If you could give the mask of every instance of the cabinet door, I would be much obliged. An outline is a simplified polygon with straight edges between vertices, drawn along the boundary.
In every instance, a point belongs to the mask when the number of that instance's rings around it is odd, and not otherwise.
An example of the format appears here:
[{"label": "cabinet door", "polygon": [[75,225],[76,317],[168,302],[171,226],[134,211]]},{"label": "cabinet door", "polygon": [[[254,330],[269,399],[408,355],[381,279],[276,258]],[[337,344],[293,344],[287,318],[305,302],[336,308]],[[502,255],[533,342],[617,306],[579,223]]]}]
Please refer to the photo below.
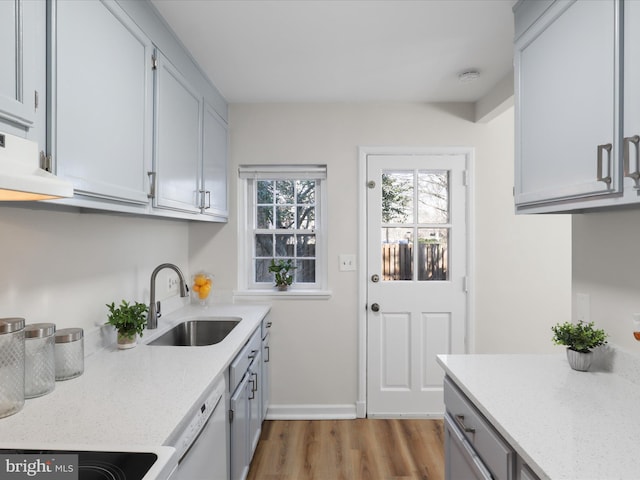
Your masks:
[{"label": "cabinet door", "polygon": [[245,375],[230,399],[230,410],[233,412],[230,421],[230,464],[231,480],[243,480],[246,476],[248,472],[250,455],[249,450],[249,424],[250,420],[249,399],[252,393],[248,375]]},{"label": "cabinet door", "polygon": [[262,394],[261,392],[263,387],[262,382],[262,356],[259,349],[249,370],[251,392],[249,398],[250,419],[249,430],[249,457],[251,458],[257,446],[260,437],[262,421]]},{"label": "cabinet door", "polygon": [[262,380],[261,387],[262,401],[261,399],[262,409],[261,421],[265,420],[270,401],[270,334],[267,333],[262,342]]},{"label": "cabinet door", "polygon": [[624,4],[624,83],[625,87],[624,96],[624,132],[623,149],[624,163],[625,181],[625,196],[638,197],[640,182],[640,79],[640,2],[627,0]]},{"label": "cabinet door", "polygon": [[228,143],[227,124],[208,103],[204,103],[203,149],[203,195],[202,213],[221,217],[228,218],[227,188],[227,147]]},{"label": "cabinet door", "polygon": [[57,173],[73,182],[76,193],[139,204],[148,204],[148,172],[151,162],[153,105],[152,44],[132,20],[113,1],[91,1],[59,0],[52,5],[52,41],[51,84],[54,97],[52,104],[52,151]]},{"label": "cabinet door", "polygon": [[158,62],[156,78],[156,122],[155,155],[156,188],[154,206],[158,207],[190,212],[199,212],[200,198],[200,189],[202,113],[202,98],[175,67],[159,51],[157,54]]},{"label": "cabinet door", "polygon": [[[31,2],[23,0],[6,0],[0,2],[0,54],[3,61],[0,70],[0,121],[5,122],[9,125],[12,134],[21,134],[25,136],[29,129],[34,125],[35,113],[34,95],[35,91],[35,49],[37,44],[32,32],[34,9],[38,8],[38,2]],[[4,131],[9,130],[5,127],[0,129]]]},{"label": "cabinet door", "polygon": [[619,193],[622,188],[619,154],[619,92],[619,4],[613,1],[556,1],[524,34],[515,44],[516,96],[516,148],[515,185],[516,205],[520,206]]}]

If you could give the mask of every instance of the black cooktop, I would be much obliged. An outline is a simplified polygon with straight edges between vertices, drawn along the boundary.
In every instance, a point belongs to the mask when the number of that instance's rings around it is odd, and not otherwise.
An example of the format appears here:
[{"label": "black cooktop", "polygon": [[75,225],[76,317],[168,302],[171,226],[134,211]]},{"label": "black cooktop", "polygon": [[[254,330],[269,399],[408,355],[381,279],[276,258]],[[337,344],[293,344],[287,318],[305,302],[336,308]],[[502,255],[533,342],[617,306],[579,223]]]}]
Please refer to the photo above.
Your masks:
[{"label": "black cooktop", "polygon": [[157,454],[142,452],[83,451],[44,450],[30,449],[0,449],[1,454],[46,455],[62,454],[67,455],[78,455],[78,480],[142,480],[157,459]]}]

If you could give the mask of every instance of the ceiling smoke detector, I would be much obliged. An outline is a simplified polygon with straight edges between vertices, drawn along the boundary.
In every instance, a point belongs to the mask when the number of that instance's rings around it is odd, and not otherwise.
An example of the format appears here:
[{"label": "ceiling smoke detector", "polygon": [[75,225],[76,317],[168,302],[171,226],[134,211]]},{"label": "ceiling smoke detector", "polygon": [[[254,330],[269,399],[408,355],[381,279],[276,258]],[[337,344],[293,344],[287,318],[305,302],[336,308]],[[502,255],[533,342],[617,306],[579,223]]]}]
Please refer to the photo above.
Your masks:
[{"label": "ceiling smoke detector", "polygon": [[478,70],[472,69],[471,70],[467,70],[459,74],[458,77],[459,81],[463,83],[468,83],[476,80],[480,77],[480,73]]}]

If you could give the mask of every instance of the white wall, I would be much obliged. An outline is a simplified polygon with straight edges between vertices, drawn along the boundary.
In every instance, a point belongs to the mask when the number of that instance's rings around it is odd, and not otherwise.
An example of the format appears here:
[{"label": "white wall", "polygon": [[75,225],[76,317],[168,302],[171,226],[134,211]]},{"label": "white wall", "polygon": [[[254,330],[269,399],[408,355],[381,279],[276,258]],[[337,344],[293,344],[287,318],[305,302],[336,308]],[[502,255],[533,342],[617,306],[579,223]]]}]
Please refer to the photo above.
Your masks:
[{"label": "white wall", "polygon": [[514,165],[514,131],[513,112],[512,108],[487,125],[478,148],[476,204],[477,213],[476,230],[476,323],[477,353],[554,352],[556,348],[551,341],[551,325],[571,319],[571,215],[515,215],[513,193]]},{"label": "white wall", "polygon": [[173,262],[186,269],[188,265],[188,223],[179,221],[103,214],[21,208],[4,203],[0,205],[0,317],[25,317],[27,323],[54,322],[58,328],[83,327],[87,336],[98,329],[106,321],[107,311],[105,304],[123,299],[148,303],[150,274],[157,265],[164,262]]},{"label": "white wall", "polygon": [[631,317],[632,313],[640,312],[640,210],[628,210],[573,215],[573,270],[574,320],[577,320],[576,295],[580,293],[589,295],[590,303],[590,320],[594,321],[597,327],[602,328],[610,335],[609,342],[635,352],[640,352],[640,343],[633,338]]},{"label": "white wall", "polygon": [[230,106],[231,156],[231,219],[228,225],[191,224],[189,237],[191,270],[202,268],[214,273],[217,296],[237,288],[237,225],[235,221],[238,164],[267,163],[304,163],[328,165],[329,266],[329,287],[333,294],[330,300],[279,300],[273,302],[272,367],[272,401],[275,405],[290,406],[315,404],[332,405],[353,405],[357,398],[358,360],[357,298],[358,272],[338,272],[338,254],[357,252],[357,163],[359,146],[467,146],[476,148],[476,309],[477,331],[476,348],[477,352],[547,351],[550,347],[549,327],[552,323],[570,317],[570,218],[545,216],[516,217],[513,212],[513,108],[489,124],[473,124],[473,104],[428,105],[424,104],[355,105],[351,104],[247,104]]}]

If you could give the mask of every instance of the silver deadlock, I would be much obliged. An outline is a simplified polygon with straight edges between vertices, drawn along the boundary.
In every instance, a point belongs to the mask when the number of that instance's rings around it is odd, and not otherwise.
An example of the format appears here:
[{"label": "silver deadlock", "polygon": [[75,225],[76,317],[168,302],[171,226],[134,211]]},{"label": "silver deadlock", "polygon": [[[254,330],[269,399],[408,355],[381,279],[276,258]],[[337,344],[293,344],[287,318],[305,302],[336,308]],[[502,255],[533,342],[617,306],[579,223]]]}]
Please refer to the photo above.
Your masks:
[{"label": "silver deadlock", "polygon": [[379,304],[377,303],[373,303],[371,306],[371,310],[374,312],[378,312],[380,309]]},{"label": "silver deadlock", "polygon": [[375,283],[379,282],[380,278],[379,275],[375,274],[371,276],[371,280],[374,284]]}]

